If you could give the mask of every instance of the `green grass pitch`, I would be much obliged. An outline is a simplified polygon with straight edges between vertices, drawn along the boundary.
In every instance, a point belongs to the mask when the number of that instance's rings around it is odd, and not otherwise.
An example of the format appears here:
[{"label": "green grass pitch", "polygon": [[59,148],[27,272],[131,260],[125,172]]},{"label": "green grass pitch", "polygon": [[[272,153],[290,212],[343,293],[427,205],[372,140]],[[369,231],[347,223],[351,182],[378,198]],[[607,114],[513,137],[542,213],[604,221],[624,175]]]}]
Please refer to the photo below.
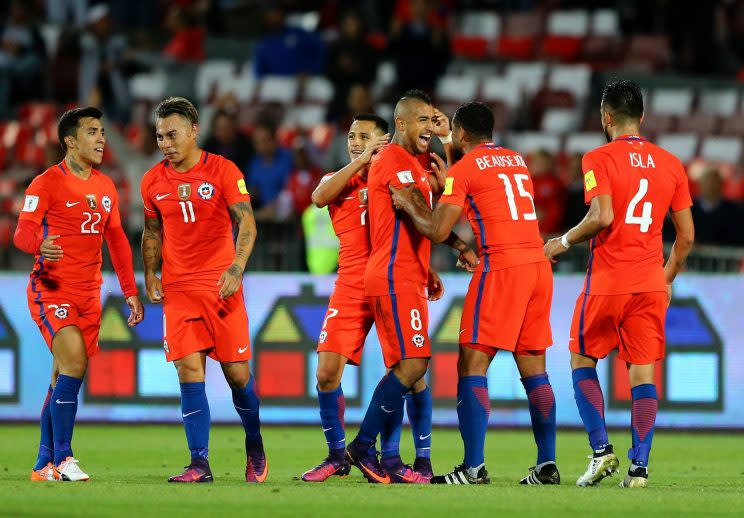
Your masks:
[{"label": "green grass pitch", "polygon": [[[82,466],[93,477],[88,483],[33,483],[28,480],[38,444],[37,426],[0,424],[0,516],[124,516],[135,518],[146,516],[316,516],[335,517],[374,515],[378,517],[435,516],[463,517],[508,515],[523,516],[665,516],[733,514],[742,516],[744,500],[744,440],[741,434],[685,434],[662,430],[656,432],[648,490],[624,490],[617,487],[619,477],[608,478],[597,488],[576,488],[573,483],[586,467],[588,449],[585,434],[575,431],[558,431],[558,459],[563,485],[559,487],[528,487],[515,484],[534,462],[534,445],[530,430],[504,431],[488,430],[486,458],[493,484],[486,486],[384,486],[367,484],[355,468],[350,477],[312,485],[292,479],[322,459],[325,443],[318,427],[266,427],[263,432],[270,467],[268,483],[250,486],[243,481],[244,458],[242,429],[236,426],[214,426],[211,434],[210,459],[215,479],[214,484],[188,485],[166,484],[166,477],[178,472],[188,459],[183,432],[179,426],[112,426],[80,424],[76,427],[73,446]],[[436,472],[449,471],[463,456],[458,431],[435,429],[433,437],[433,463]],[[630,439],[627,432],[613,431],[610,435],[615,445],[623,474],[629,464],[624,455]],[[405,460],[412,460],[410,430],[403,429],[402,451]]]}]

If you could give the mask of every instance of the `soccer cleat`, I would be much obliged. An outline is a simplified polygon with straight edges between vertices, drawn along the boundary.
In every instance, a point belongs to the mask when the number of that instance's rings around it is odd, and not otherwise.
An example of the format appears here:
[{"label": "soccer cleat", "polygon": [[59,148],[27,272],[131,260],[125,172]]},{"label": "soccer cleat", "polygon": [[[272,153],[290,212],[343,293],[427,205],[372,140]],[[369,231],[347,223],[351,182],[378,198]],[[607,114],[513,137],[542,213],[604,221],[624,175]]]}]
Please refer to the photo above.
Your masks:
[{"label": "soccer cleat", "polygon": [[47,465],[38,470],[32,470],[30,478],[31,481],[56,481],[53,464],[50,461]]},{"label": "soccer cleat", "polygon": [[577,480],[576,485],[580,487],[584,487],[597,485],[604,478],[618,472],[619,462],[615,454],[610,452],[603,455],[597,456],[590,456],[590,461],[586,472]]},{"label": "soccer cleat", "polygon": [[251,483],[262,483],[266,480],[268,473],[268,463],[262,441],[259,441],[257,444],[247,447],[247,454],[245,474],[245,481]]},{"label": "soccer cleat", "polygon": [[431,477],[427,477],[415,470],[409,465],[404,464],[399,456],[388,459],[383,459],[381,463],[382,469],[387,473],[390,478],[391,483],[427,484],[429,484]]},{"label": "soccer cleat", "polygon": [[390,477],[382,468],[377,457],[376,451],[372,448],[358,443],[356,438],[346,448],[345,456],[349,463],[357,467],[362,473],[365,478],[371,483],[376,483],[387,484],[391,483]]},{"label": "soccer cleat", "polygon": [[329,455],[317,466],[305,472],[301,477],[302,480],[308,482],[322,482],[331,477],[332,476],[338,476],[342,478],[346,477],[350,474],[351,466],[343,457],[339,458],[333,457]]},{"label": "soccer cleat", "polygon": [[185,470],[182,474],[170,477],[167,482],[178,483],[213,483],[213,477],[207,460],[199,458],[197,459],[192,459],[191,464],[185,467]]},{"label": "soccer cleat", "polygon": [[538,466],[531,467],[528,475],[520,480],[520,484],[525,485],[560,485],[560,475],[555,462],[546,462]]},{"label": "soccer cleat", "polygon": [[485,465],[481,465],[474,477],[472,473],[475,468],[468,468],[463,464],[457,467],[449,474],[431,477],[430,484],[445,484],[458,485],[481,484],[490,484],[490,480]]},{"label": "soccer cleat", "polygon": [[417,472],[423,476],[429,479],[433,478],[433,471],[430,458],[424,457],[417,457],[413,465],[413,470]]},{"label": "soccer cleat", "polygon": [[80,468],[78,464],[78,460],[70,456],[69,456],[58,465],[54,467],[54,476],[57,480],[66,481],[88,481],[90,477],[84,472]]},{"label": "soccer cleat", "polygon": [[632,466],[623,480],[618,484],[623,488],[646,488],[648,484],[648,472],[647,468],[641,467],[637,467],[633,470]]}]

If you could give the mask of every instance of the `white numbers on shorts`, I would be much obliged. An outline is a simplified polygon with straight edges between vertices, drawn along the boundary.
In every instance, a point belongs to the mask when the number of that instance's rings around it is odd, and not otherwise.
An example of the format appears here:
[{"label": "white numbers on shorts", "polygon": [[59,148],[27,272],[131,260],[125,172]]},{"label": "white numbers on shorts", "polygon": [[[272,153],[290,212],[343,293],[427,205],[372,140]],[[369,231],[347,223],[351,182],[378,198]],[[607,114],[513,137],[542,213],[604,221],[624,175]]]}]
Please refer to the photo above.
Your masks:
[{"label": "white numbers on shorts", "polygon": [[331,318],[335,317],[338,313],[339,312],[337,309],[329,307],[327,313],[327,314],[323,322],[322,329],[325,329],[328,321]]},{"label": "white numbers on shorts", "polygon": [[[361,214],[361,224],[362,226],[366,225],[366,223],[367,209],[365,208]],[[360,205],[360,208],[365,207],[364,205]]]},{"label": "white numbers on shorts", "polygon": [[415,331],[420,331],[422,328],[422,323],[420,313],[418,309],[412,309],[410,313],[411,319],[411,328]]}]

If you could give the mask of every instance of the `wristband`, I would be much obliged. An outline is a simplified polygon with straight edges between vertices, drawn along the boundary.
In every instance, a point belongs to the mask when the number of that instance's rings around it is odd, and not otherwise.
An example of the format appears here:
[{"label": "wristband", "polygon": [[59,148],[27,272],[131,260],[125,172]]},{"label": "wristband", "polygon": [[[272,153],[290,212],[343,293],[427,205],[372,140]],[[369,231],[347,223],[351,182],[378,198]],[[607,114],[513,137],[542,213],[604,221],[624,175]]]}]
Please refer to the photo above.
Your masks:
[{"label": "wristband", "polygon": [[560,240],[561,244],[567,249],[571,247],[571,245],[568,240],[567,235],[567,233],[560,238]]},{"label": "wristband", "polygon": [[438,136],[439,139],[442,144],[450,144],[452,141],[452,133],[450,130],[449,134],[443,137],[442,136]]}]

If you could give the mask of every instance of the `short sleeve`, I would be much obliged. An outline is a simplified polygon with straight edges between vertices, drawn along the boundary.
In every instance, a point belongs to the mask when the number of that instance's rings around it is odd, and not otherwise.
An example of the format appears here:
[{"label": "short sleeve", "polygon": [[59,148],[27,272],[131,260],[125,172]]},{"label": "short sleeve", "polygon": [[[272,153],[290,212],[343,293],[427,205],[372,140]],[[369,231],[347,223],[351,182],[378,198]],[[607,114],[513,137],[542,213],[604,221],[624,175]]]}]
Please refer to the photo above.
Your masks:
[{"label": "short sleeve", "polygon": [[449,170],[448,175],[445,180],[445,184],[443,192],[439,199],[439,203],[445,203],[464,207],[469,190],[469,179],[464,170],[456,165]]},{"label": "short sleeve", "polygon": [[680,163],[677,176],[678,180],[671,202],[671,211],[677,211],[692,207],[692,202],[689,187],[689,181],[686,172]]},{"label": "short sleeve", "polygon": [[222,165],[222,190],[225,201],[228,206],[241,202],[250,202],[250,197],[243,174],[232,161],[225,159]]},{"label": "short sleeve", "polygon": [[22,209],[19,216],[19,220],[28,220],[40,224],[46,215],[48,210],[52,203],[50,191],[46,186],[45,175],[39,175],[34,179],[26,190]]},{"label": "short sleeve", "polygon": [[146,217],[157,218],[158,215],[155,209],[155,205],[152,201],[151,195],[149,191],[151,181],[149,181],[150,176],[146,174],[141,183],[141,195],[143,203],[144,213]]},{"label": "short sleeve", "polygon": [[587,153],[582,160],[582,168],[584,179],[585,203],[589,204],[594,197],[604,194],[612,194],[611,187],[605,164],[596,153]]},{"label": "short sleeve", "polygon": [[419,173],[415,168],[418,164],[411,161],[406,161],[396,159],[392,160],[386,160],[379,165],[384,178],[386,185],[391,185],[399,189],[416,183],[415,175]]}]

